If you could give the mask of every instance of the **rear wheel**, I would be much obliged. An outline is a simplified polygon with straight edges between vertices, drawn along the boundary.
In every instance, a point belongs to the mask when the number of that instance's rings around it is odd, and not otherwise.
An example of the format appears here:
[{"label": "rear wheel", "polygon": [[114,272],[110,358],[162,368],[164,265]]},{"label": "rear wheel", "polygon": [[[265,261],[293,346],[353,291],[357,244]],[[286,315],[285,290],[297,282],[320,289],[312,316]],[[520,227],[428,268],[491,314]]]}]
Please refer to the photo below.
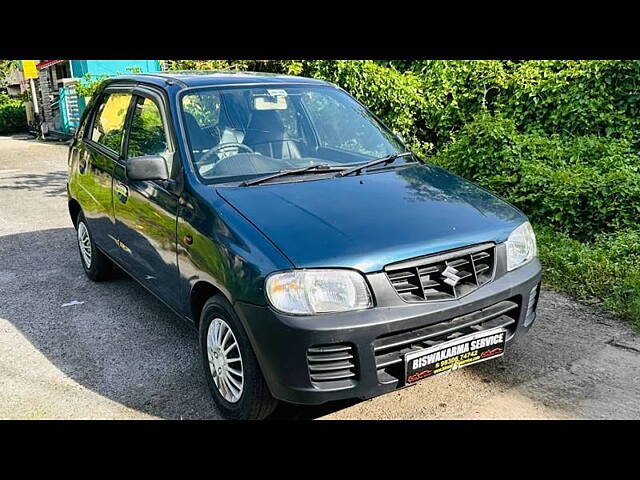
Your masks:
[{"label": "rear wheel", "polygon": [[226,419],[264,419],[273,412],[278,402],[271,396],[245,331],[232,307],[224,297],[217,295],[206,301],[201,315],[200,330],[200,345],[204,371],[210,391],[219,410]]},{"label": "rear wheel", "polygon": [[77,234],[77,238],[81,261],[86,274],[92,281],[102,281],[107,280],[111,276],[113,265],[109,258],[104,255],[101,251],[97,249],[92,237],[85,218],[81,211],[78,215],[76,224]]}]

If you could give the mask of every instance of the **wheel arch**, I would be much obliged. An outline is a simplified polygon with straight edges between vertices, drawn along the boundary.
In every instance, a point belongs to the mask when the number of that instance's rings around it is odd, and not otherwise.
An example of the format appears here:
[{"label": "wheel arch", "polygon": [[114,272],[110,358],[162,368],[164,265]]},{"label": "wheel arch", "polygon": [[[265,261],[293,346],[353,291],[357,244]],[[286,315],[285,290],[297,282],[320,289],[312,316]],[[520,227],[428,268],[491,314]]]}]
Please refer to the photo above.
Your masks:
[{"label": "wheel arch", "polygon": [[78,215],[81,211],[82,210],[80,204],[75,199],[71,198],[68,202],[68,208],[71,219],[73,223],[74,227],[77,227],[77,219]]},{"label": "wheel arch", "polygon": [[196,328],[199,329],[200,319],[203,308],[208,299],[218,294],[222,295],[229,300],[222,290],[206,280],[198,280],[193,286],[190,293],[189,302],[191,317]]}]

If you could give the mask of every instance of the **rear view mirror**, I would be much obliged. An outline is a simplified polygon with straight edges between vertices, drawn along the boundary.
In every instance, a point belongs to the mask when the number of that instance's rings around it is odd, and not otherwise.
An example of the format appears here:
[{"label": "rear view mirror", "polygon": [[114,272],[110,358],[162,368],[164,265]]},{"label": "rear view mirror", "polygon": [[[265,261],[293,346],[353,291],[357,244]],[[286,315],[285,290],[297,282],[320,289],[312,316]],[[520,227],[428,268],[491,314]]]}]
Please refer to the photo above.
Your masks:
[{"label": "rear view mirror", "polygon": [[154,155],[149,156],[141,156],[127,159],[126,171],[127,177],[132,180],[167,180],[169,176],[165,160],[162,156]]},{"label": "rear view mirror", "polygon": [[253,109],[261,111],[268,110],[285,110],[288,108],[287,103],[287,99],[286,95],[277,94],[275,95],[257,95],[253,97]]}]

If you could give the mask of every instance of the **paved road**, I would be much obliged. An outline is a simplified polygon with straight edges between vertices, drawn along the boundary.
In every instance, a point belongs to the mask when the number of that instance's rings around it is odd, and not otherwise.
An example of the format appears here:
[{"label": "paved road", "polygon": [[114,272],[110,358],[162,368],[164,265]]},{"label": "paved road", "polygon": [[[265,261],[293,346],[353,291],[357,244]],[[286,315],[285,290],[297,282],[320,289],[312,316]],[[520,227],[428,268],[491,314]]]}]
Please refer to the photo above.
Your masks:
[{"label": "paved road", "polygon": [[[66,146],[0,136],[0,418],[220,418],[207,392],[198,359],[195,332],[129,278],[123,277],[107,283],[93,284],[84,275],[76,249],[74,231],[66,210],[65,184],[66,170]],[[542,291],[538,322],[523,343],[511,347],[504,358],[478,365],[367,401],[336,404],[318,408],[285,407],[278,412],[276,418],[400,419],[463,418],[640,418],[640,337],[627,326],[601,313],[598,309],[577,304],[554,292]]]}]

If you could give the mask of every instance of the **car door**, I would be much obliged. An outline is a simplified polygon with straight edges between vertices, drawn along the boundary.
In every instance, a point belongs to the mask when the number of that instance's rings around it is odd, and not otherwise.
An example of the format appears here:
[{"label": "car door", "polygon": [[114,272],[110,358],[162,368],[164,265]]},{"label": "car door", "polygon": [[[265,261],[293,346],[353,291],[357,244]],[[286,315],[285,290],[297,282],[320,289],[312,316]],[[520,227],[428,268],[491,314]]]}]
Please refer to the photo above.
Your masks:
[{"label": "car door", "polygon": [[112,193],[114,168],[120,161],[125,121],[132,97],[130,88],[124,87],[110,87],[104,90],[97,102],[83,139],[83,146],[78,157],[77,196],[90,229],[95,243],[111,257],[117,256],[119,252],[116,233]]},{"label": "car door", "polygon": [[175,148],[167,124],[167,114],[163,100],[160,94],[151,89],[137,88],[134,93],[131,109],[127,120],[125,137],[123,145],[124,158],[115,166],[113,192],[115,215],[121,262],[131,275],[173,307],[178,306],[178,274],[176,247],[176,224],[179,197],[169,189],[171,182],[130,180],[126,174],[126,161],[130,158],[149,155],[160,155],[165,159],[171,178],[175,178],[178,166],[173,163]]}]

